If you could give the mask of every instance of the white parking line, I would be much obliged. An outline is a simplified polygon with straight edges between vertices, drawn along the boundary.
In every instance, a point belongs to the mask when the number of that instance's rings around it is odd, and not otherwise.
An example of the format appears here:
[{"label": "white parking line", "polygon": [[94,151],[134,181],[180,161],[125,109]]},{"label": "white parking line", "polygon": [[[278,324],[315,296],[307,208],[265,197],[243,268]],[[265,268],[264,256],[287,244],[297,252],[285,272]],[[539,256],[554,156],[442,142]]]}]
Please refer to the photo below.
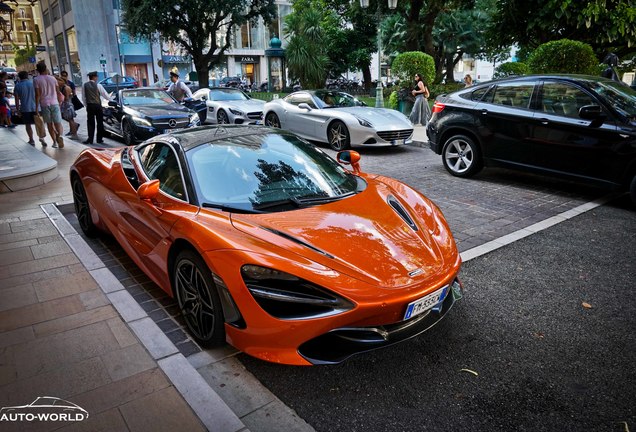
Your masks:
[{"label": "white parking line", "polygon": [[564,212],[532,225],[488,242],[463,252],[460,254],[463,262],[479,257],[507,245],[526,237],[544,230],[586,212],[605,204],[623,194],[621,193],[612,193]]}]

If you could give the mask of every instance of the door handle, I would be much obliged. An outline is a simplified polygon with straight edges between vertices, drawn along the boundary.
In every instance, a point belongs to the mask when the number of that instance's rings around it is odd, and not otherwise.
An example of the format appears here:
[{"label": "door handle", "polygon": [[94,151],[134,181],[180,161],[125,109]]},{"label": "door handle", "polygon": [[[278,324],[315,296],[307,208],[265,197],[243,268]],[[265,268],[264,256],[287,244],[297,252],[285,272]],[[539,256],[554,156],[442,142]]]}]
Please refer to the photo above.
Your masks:
[{"label": "door handle", "polygon": [[481,112],[482,115],[486,115],[488,114],[488,110],[484,109],[482,109]]},{"label": "door handle", "polygon": [[545,118],[540,118],[542,119],[538,119],[541,124],[543,125],[547,125],[549,124],[549,120]]}]

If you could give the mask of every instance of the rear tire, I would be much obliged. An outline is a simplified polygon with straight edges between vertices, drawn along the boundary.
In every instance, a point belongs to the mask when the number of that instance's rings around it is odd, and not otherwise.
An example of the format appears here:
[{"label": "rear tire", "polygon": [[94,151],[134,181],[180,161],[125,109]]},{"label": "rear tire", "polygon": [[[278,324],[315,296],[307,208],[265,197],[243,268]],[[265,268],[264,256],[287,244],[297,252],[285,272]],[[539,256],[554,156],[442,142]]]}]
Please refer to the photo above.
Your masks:
[{"label": "rear tire", "polygon": [[98,234],[98,230],[93,222],[91,214],[90,205],[82,182],[78,175],[74,174],[72,178],[72,187],[75,211],[80,227],[86,236],[90,237],[94,237]]},{"label": "rear tire", "polygon": [[199,344],[204,347],[216,346],[225,343],[225,335],[224,318],[220,299],[209,268],[203,259],[194,251],[187,249],[180,252],[175,261],[173,272],[173,285],[177,302],[190,333]]},{"label": "rear tire", "polygon": [[483,167],[483,163],[479,148],[472,139],[464,135],[452,135],[444,144],[442,152],[442,157],[444,166],[448,172],[454,176],[461,177],[471,177],[480,171]]}]

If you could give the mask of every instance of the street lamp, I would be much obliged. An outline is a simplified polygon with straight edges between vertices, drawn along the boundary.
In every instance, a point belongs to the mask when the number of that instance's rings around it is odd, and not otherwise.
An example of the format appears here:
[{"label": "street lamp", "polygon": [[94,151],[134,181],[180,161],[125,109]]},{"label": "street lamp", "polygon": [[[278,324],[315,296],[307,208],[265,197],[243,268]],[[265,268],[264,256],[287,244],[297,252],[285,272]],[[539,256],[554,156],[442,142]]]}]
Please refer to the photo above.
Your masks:
[{"label": "street lamp", "polygon": [[[378,75],[376,93],[376,100],[375,107],[380,108],[384,107],[383,87],[381,77],[381,55],[382,51],[381,42],[380,23],[381,15],[380,0],[378,0],[376,13],[377,15],[378,29],[377,40],[378,62]],[[388,7],[392,10],[396,9],[397,5],[397,0],[388,0]],[[370,0],[360,0],[360,5],[363,9],[367,9],[369,6]]]}]

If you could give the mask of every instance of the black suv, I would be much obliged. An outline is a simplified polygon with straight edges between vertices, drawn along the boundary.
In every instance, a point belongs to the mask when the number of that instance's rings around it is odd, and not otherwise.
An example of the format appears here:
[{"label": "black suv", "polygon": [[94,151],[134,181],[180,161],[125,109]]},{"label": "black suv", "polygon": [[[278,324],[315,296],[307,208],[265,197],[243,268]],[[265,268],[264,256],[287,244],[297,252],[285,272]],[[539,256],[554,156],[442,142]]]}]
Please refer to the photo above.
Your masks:
[{"label": "black suv", "polygon": [[615,188],[629,188],[632,200],[636,203],[636,91],[621,83],[598,77],[573,75],[532,75],[488,82],[438,97],[433,107],[433,114],[427,128],[431,149],[442,156],[445,168],[454,176],[469,177],[480,171],[483,166],[498,166],[560,176]]}]

